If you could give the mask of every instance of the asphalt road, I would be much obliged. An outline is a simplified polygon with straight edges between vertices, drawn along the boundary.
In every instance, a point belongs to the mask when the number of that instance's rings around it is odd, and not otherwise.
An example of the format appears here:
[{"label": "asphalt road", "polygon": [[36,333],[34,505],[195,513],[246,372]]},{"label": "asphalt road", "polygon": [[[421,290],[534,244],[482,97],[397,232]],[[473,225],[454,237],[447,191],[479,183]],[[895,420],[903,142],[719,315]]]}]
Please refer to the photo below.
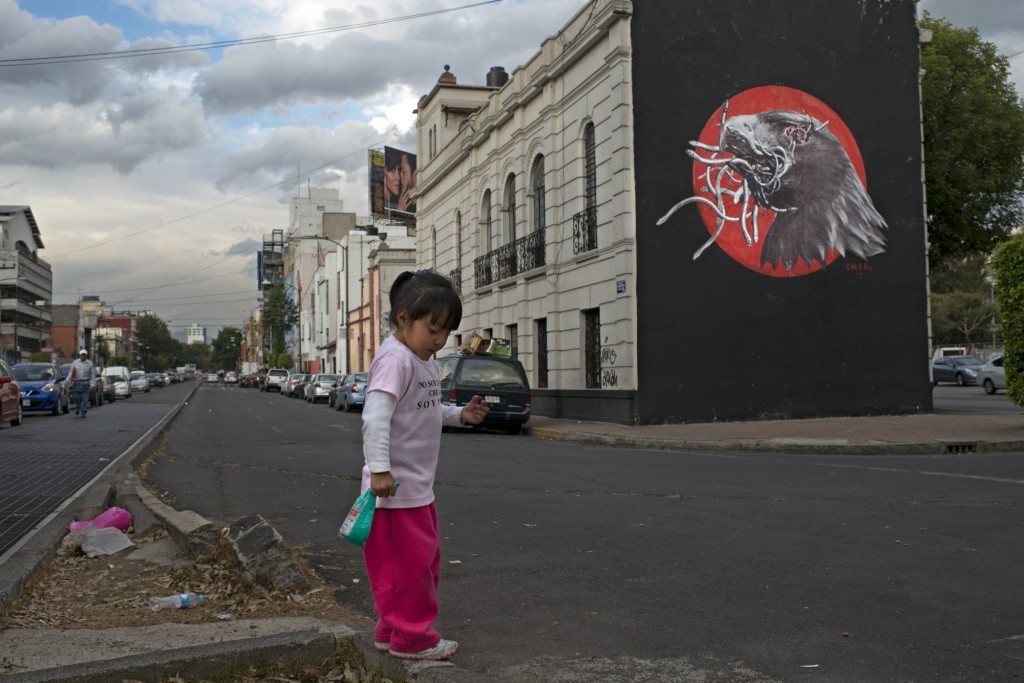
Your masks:
[{"label": "asphalt road", "polygon": [[[464,645],[454,662],[493,681],[931,681],[984,683],[1024,680],[1024,587],[1019,579],[1024,565],[1024,460],[1019,456],[789,456],[774,454],[701,454],[583,447],[525,437],[457,430],[444,435],[436,494],[445,543],[439,630]],[[180,507],[225,524],[258,511],[294,546],[301,547],[321,574],[346,587],[337,598],[370,614],[371,601],[359,550],[336,539],[337,526],[358,492],[360,417],[253,390],[203,385],[179,417],[146,475]],[[952,410],[999,406],[1003,398],[950,386]]]},{"label": "asphalt road", "polygon": [[990,395],[986,394],[981,386],[959,386],[948,384],[940,384],[933,388],[933,409],[936,414],[1005,413],[1013,413],[1024,414],[1024,408],[1016,405],[1007,397],[1005,391],[1000,390],[996,394]]}]

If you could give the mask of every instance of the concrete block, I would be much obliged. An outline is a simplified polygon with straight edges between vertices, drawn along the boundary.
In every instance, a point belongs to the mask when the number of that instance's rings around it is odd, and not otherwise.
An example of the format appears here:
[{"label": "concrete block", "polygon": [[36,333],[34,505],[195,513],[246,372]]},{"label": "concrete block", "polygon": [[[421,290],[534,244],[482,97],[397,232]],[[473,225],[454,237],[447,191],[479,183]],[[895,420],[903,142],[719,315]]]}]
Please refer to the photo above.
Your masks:
[{"label": "concrete block", "polygon": [[284,544],[283,537],[257,513],[240,519],[230,525],[227,535],[240,562],[259,584],[269,589],[284,592],[302,592],[310,587],[309,577],[291,552]]}]

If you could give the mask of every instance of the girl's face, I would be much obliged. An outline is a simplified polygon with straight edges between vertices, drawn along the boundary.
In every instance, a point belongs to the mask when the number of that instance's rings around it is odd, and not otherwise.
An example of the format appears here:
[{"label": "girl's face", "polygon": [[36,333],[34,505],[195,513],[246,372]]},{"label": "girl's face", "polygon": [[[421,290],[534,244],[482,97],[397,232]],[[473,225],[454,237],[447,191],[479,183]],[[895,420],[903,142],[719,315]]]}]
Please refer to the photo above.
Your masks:
[{"label": "girl's face", "polygon": [[398,314],[398,328],[395,333],[395,337],[409,348],[418,357],[422,360],[428,360],[446,345],[451,330],[439,327],[432,320],[432,316],[428,315],[424,317],[410,322],[407,315],[403,312]]},{"label": "girl's face", "polygon": [[384,183],[387,190],[390,194],[397,195],[401,192],[401,170],[397,167],[392,169],[386,169],[384,175]]}]

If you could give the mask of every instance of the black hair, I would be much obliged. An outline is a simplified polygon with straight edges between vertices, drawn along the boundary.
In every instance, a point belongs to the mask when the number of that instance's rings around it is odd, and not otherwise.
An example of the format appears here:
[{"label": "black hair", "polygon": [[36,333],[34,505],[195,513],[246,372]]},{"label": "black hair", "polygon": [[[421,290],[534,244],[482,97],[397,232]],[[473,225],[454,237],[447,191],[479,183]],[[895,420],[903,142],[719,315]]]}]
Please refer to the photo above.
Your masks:
[{"label": "black hair", "polygon": [[449,331],[456,329],[462,321],[462,304],[458,293],[450,280],[446,277],[428,270],[406,271],[399,275],[390,289],[389,297],[391,308],[388,320],[392,327],[397,327],[399,313],[405,312],[411,322],[429,316],[433,324]]}]

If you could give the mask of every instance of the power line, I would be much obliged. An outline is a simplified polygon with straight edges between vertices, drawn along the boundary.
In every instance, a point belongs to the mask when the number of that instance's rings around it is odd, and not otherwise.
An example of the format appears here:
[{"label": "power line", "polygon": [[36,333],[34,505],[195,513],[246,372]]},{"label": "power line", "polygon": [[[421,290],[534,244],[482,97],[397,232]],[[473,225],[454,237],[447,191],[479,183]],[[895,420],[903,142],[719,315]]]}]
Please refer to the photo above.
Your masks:
[{"label": "power line", "polygon": [[201,43],[190,45],[103,52],[4,59],[0,59],[0,67],[31,66],[83,62],[171,54],[182,52],[199,51],[242,45],[256,44],[303,37],[322,35],[359,29],[418,19],[466,10],[503,1],[501,0],[483,0],[483,1],[457,7],[441,9],[341,26],[303,31],[285,34]]}]

